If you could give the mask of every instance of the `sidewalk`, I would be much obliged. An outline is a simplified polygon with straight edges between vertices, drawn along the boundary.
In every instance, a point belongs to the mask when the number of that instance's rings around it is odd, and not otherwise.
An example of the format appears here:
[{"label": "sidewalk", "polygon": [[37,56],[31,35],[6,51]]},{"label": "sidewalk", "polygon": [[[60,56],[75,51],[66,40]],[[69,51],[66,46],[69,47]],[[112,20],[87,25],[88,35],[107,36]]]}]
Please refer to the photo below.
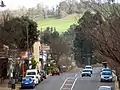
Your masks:
[{"label": "sidewalk", "polygon": [[119,90],[118,81],[117,82],[117,77],[115,75],[115,90]]},{"label": "sidewalk", "polygon": [[[8,84],[9,80],[7,79],[1,84],[0,85],[0,90],[11,90],[9,87],[8,89]],[[12,89],[13,90],[19,90],[20,86],[19,84],[16,84],[16,89]]]}]

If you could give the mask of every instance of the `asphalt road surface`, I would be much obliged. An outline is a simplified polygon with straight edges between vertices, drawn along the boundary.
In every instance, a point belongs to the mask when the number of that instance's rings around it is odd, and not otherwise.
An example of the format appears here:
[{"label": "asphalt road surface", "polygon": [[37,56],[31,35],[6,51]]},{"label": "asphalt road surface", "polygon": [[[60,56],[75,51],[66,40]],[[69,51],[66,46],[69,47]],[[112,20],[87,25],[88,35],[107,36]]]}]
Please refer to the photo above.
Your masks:
[{"label": "asphalt road surface", "polygon": [[74,90],[98,90],[99,86],[103,85],[112,86],[114,87],[114,82],[100,82],[100,68],[95,68],[93,69],[93,73],[92,77],[81,77],[81,74],[79,74],[79,76],[77,80],[73,89]]},{"label": "asphalt road surface", "polygon": [[112,82],[100,82],[100,68],[94,68],[93,71],[93,73],[92,77],[81,77],[81,73],[80,72],[70,73],[66,73],[62,74],[59,76],[50,76],[45,80],[35,87],[35,89],[19,89],[22,90],[96,90],[100,87],[98,86],[105,85],[109,85],[114,87],[114,82],[110,83]]}]

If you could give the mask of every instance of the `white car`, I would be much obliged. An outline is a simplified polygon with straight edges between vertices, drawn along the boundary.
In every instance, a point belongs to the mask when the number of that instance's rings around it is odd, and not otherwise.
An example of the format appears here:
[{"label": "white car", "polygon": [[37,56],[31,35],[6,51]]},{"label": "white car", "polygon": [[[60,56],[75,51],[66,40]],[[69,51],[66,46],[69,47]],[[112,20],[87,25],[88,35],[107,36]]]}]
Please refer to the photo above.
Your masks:
[{"label": "white car", "polygon": [[36,69],[30,69],[26,71],[26,75],[24,76],[28,76],[33,77],[34,75],[35,83],[35,84],[39,84],[40,80],[41,82],[41,77],[38,70]]},{"label": "white car", "polygon": [[111,71],[102,71],[100,76],[100,80],[101,82],[104,81],[108,81],[112,82],[113,80],[113,76]]},{"label": "white car", "polygon": [[93,73],[93,69],[92,66],[88,65],[87,66],[86,64],[85,69],[87,69],[91,71],[91,75]]},{"label": "white car", "polygon": [[87,76],[91,77],[91,71],[88,69],[83,69],[81,75],[82,77]]},{"label": "white car", "polygon": [[98,90],[114,90],[112,86],[100,86]]}]

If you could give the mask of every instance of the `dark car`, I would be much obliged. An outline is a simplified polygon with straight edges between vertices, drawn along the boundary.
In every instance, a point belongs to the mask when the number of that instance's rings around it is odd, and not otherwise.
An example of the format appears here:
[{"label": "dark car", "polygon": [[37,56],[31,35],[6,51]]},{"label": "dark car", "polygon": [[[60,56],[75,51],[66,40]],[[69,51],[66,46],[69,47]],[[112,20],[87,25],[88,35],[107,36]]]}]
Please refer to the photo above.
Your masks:
[{"label": "dark car", "polygon": [[55,75],[60,75],[60,70],[57,68],[53,69],[51,72],[53,77],[54,74]]},{"label": "dark car", "polygon": [[31,88],[29,87],[34,88],[35,88],[35,84],[33,79],[30,77],[24,77],[23,79],[22,77],[21,88],[27,88],[25,87],[29,88],[27,87]]},{"label": "dark car", "polygon": [[46,73],[44,70],[41,70],[40,73],[42,78],[45,79],[47,78]]}]

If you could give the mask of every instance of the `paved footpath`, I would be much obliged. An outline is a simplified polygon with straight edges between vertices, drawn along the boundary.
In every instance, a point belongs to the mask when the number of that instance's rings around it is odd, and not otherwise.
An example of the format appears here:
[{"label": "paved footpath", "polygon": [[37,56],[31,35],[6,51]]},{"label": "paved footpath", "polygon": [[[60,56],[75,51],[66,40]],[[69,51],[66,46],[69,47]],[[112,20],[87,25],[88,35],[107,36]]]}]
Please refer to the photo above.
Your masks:
[{"label": "paved footpath", "polygon": [[[9,80],[7,79],[8,80],[3,80],[5,81],[1,84],[0,85],[0,90],[11,90],[9,87],[8,89],[8,84]],[[16,84],[16,89],[12,89],[13,90],[19,90],[20,85],[18,84]]]}]

